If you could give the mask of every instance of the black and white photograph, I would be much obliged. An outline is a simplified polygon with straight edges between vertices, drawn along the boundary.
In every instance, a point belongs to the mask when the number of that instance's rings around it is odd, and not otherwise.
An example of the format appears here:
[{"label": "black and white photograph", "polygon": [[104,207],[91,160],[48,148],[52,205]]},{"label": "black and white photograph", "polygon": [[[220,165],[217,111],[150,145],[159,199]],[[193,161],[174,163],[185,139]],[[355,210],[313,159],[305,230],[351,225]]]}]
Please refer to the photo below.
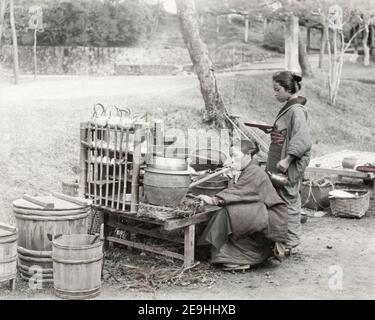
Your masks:
[{"label": "black and white photograph", "polygon": [[[375,300],[375,0],[0,0],[0,300],[54,300],[120,300],[134,303],[128,312],[141,317],[214,316],[248,314],[235,303],[264,300]],[[169,305],[167,301],[180,301],[180,305]]]}]

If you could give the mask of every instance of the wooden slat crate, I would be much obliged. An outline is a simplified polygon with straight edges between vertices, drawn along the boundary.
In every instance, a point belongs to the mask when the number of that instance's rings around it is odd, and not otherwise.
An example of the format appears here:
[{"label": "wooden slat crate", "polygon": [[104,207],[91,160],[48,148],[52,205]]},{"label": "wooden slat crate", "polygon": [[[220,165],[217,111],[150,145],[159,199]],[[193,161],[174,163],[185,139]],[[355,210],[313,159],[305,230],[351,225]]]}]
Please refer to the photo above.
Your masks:
[{"label": "wooden slat crate", "polygon": [[80,177],[80,191],[83,196],[92,200],[95,207],[112,209],[135,214],[137,212],[139,201],[139,182],[141,165],[145,162],[145,157],[148,153],[145,147],[150,144],[142,142],[150,138],[147,122],[135,122],[133,126],[125,127],[112,127],[108,126],[102,127],[90,122],[87,123],[81,123],[81,140],[80,163],[81,172]]}]

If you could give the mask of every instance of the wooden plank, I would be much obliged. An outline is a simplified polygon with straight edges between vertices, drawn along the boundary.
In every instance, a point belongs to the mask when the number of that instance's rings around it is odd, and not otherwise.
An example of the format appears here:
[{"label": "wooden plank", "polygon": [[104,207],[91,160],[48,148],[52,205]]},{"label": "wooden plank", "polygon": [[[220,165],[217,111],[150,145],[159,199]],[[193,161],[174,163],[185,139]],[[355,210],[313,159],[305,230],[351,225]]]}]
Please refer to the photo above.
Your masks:
[{"label": "wooden plank", "polygon": [[184,230],[184,267],[189,267],[193,265],[195,257],[194,256],[195,236],[195,224],[187,226]]},{"label": "wooden plank", "polygon": [[[127,178],[128,164],[128,160],[129,142],[130,135],[129,133],[129,129],[126,129],[125,138],[125,162],[124,171],[123,190],[123,196],[122,209],[125,210],[125,199],[127,191]],[[133,161],[134,163],[134,158]]]},{"label": "wooden plank", "polygon": [[88,206],[92,204],[92,201],[81,198],[74,197],[64,194],[57,192],[52,192],[52,195],[57,198],[63,200],[76,204],[82,206]]},{"label": "wooden plank", "polygon": [[132,173],[131,196],[131,212],[138,212],[139,200],[139,180],[141,160],[141,153],[142,139],[144,132],[144,126],[140,123],[135,123],[134,145],[133,162]]},{"label": "wooden plank", "polygon": [[141,222],[145,222],[157,225],[164,225],[165,222],[164,221],[160,221],[143,217],[138,217],[137,218],[136,213],[131,213],[122,211],[118,211],[114,209],[109,208],[105,208],[97,206],[94,207],[99,207],[100,209],[109,213],[125,219],[128,220],[132,220]]},{"label": "wooden plank", "polygon": [[31,196],[27,194],[24,194],[23,197],[23,199],[32,203],[40,206],[45,208],[52,209],[55,207],[54,203],[48,202],[46,202]]},{"label": "wooden plank", "polygon": [[365,179],[373,179],[374,175],[370,173],[366,173],[355,170],[342,168],[342,169],[331,168],[313,167],[307,167],[305,171],[306,172],[316,173],[331,174],[339,175],[349,177]]},{"label": "wooden plank", "polygon": [[180,254],[164,249],[158,247],[154,247],[140,243],[123,239],[115,238],[117,237],[110,237],[112,236],[108,237],[107,238],[108,241],[117,243],[125,245],[131,247],[139,249],[145,251],[151,252],[170,257],[184,261],[184,256]]},{"label": "wooden plank", "polygon": [[107,126],[106,133],[106,139],[107,143],[106,154],[107,159],[106,168],[106,176],[105,195],[105,205],[108,206],[109,190],[110,187],[109,182],[110,182],[109,177],[110,158],[110,152],[109,147],[111,134],[109,133],[111,132]]},{"label": "wooden plank", "polygon": [[124,224],[119,222],[118,223],[112,222],[110,222],[107,224],[113,227],[117,227],[123,230],[145,235],[151,237],[159,239],[177,243],[184,244],[184,240],[180,239],[177,239],[167,235],[161,233],[156,231],[144,229],[137,227]]},{"label": "wooden plank", "polygon": [[[86,147],[82,144],[80,146],[80,165],[79,186],[79,195],[83,195],[86,191],[87,173],[87,169],[85,161],[88,160],[87,157]],[[80,140],[84,142],[87,138],[87,124],[81,121],[80,126]]]},{"label": "wooden plank", "polygon": [[187,227],[187,226],[199,223],[204,222],[210,219],[213,213],[218,211],[221,208],[214,206],[213,206],[204,212],[196,214],[193,217],[180,219],[172,219],[165,221],[164,229],[167,230],[172,230],[180,228]]}]

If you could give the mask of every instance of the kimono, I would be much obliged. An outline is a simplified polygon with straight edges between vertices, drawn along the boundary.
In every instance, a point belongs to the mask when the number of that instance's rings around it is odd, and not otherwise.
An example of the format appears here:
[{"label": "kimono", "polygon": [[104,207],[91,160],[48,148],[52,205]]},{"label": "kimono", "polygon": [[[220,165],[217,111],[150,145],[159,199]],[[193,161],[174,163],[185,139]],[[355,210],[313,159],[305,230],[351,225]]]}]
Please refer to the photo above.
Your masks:
[{"label": "kimono", "polygon": [[272,255],[272,248],[275,242],[285,242],[287,237],[287,231],[288,215],[286,205],[278,195],[271,182],[267,174],[259,167],[251,163],[243,169],[236,183],[234,179],[230,181],[227,188],[215,195],[224,202],[224,206],[211,218],[198,243],[199,244],[211,244],[211,263],[220,263],[247,264],[253,265],[258,264],[264,261]]},{"label": "kimono", "polygon": [[277,162],[289,155],[291,155],[295,158],[288,168],[287,174],[289,182],[285,187],[275,186],[278,193],[288,208],[288,238],[286,244],[286,248],[291,248],[300,244],[301,227],[301,206],[300,189],[301,183],[305,170],[309,163],[310,159],[312,143],[307,123],[307,112],[305,107],[306,99],[300,96],[287,102],[280,110],[274,124],[274,128],[278,133],[282,133],[285,138],[283,142],[271,140],[266,169],[271,172],[276,173],[280,172],[276,167]]}]

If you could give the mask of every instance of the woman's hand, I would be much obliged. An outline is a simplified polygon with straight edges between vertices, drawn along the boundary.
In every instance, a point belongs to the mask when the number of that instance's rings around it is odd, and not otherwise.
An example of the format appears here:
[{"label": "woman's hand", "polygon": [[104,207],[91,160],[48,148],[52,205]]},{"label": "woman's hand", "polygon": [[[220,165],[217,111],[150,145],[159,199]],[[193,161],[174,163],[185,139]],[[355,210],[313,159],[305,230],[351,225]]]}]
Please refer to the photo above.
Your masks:
[{"label": "woman's hand", "polygon": [[276,166],[281,172],[286,173],[290,165],[294,159],[294,157],[289,155],[287,157],[279,161]]},{"label": "woman's hand", "polygon": [[197,198],[198,198],[205,203],[209,205],[215,205],[217,204],[214,198],[211,197],[206,195],[198,195]]}]

